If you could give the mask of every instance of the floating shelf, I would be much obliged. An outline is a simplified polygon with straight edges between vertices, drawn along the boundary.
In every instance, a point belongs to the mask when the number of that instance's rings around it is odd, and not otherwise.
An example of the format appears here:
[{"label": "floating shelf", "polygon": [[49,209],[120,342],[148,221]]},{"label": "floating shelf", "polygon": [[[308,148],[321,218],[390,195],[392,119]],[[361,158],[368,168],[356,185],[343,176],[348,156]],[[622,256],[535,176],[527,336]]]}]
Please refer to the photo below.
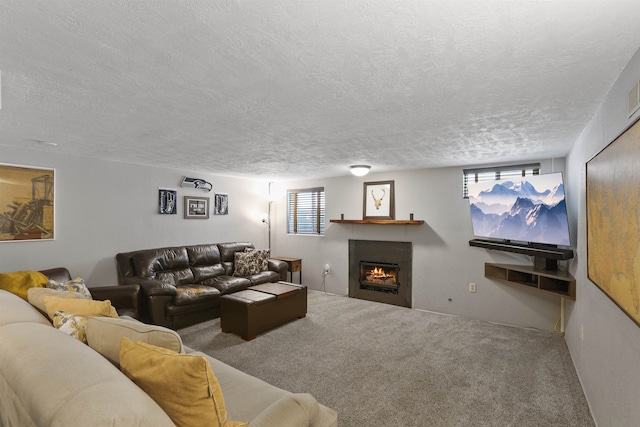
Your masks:
[{"label": "floating shelf", "polygon": [[575,300],[576,298],[576,283],[575,278],[568,273],[561,270],[551,271],[541,270],[532,266],[485,263],[485,277],[506,283],[524,286],[548,293],[562,296]]},{"label": "floating shelf", "polygon": [[424,224],[424,220],[396,220],[376,219],[356,220],[334,219],[329,220],[331,223],[354,224],[366,224],[389,225],[419,225]]}]

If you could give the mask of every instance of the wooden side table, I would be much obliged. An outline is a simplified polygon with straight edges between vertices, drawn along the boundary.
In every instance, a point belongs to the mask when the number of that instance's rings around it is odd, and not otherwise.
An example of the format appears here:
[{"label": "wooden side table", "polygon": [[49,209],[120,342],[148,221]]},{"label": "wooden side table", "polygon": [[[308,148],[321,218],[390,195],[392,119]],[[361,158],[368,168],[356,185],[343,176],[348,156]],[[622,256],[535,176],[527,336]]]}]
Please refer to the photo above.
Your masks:
[{"label": "wooden side table", "polygon": [[293,282],[292,278],[294,272],[299,272],[299,284],[302,284],[302,259],[298,258],[284,257],[272,257],[270,258],[283,261],[288,264],[288,268],[290,276],[290,282]]}]

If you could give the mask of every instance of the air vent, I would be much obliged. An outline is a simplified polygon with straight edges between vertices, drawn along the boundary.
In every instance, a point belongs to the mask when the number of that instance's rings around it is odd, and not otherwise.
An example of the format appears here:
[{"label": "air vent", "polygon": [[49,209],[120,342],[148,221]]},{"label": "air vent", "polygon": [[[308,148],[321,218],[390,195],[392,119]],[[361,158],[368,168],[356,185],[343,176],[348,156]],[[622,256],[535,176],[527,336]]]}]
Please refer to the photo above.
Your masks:
[{"label": "air vent", "polygon": [[628,102],[629,100],[629,118],[640,108],[640,82],[637,82],[629,93]]}]

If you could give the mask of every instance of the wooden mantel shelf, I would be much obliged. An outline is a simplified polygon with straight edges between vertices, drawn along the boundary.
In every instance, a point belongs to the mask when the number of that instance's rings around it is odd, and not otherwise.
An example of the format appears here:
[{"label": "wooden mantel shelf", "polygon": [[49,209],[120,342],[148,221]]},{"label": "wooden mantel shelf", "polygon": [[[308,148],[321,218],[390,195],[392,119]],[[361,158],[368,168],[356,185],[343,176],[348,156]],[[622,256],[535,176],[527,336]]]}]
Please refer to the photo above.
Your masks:
[{"label": "wooden mantel shelf", "polygon": [[330,219],[330,223],[355,224],[367,224],[390,225],[419,225],[424,224],[424,220],[398,220],[376,219],[357,220],[337,219]]}]

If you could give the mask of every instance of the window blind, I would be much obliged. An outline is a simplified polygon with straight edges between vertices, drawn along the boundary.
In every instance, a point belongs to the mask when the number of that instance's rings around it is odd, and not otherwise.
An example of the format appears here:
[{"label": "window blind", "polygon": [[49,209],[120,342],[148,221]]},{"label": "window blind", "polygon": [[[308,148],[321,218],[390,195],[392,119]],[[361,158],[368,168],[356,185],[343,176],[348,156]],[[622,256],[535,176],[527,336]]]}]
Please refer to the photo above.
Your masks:
[{"label": "window blind", "polygon": [[463,198],[468,198],[468,182],[484,182],[506,180],[512,179],[525,176],[538,175],[540,171],[540,163],[532,163],[534,164],[514,165],[468,169],[463,169]]},{"label": "window blind", "polygon": [[293,190],[287,190],[287,233],[295,234],[324,235],[325,229],[325,196],[323,187]]}]

